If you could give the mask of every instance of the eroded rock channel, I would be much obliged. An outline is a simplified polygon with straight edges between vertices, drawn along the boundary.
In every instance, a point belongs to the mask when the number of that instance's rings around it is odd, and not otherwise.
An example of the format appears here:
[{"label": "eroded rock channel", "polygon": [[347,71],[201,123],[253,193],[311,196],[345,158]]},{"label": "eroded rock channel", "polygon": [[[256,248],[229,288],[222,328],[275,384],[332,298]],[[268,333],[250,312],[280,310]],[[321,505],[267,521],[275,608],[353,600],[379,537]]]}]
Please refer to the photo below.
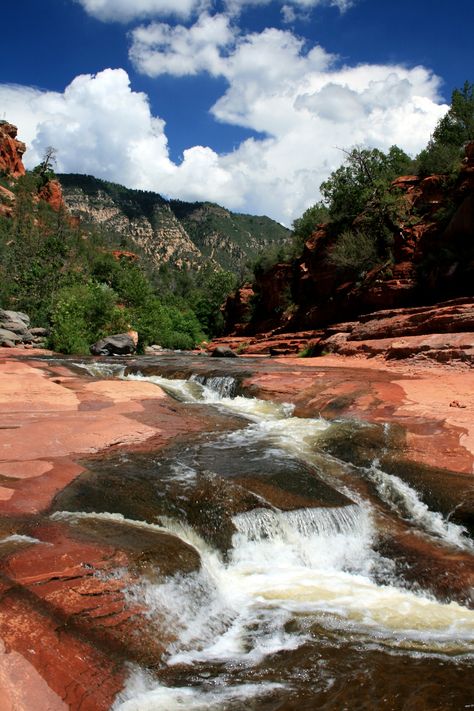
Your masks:
[{"label": "eroded rock channel", "polygon": [[[472,482],[464,471],[448,471],[407,457],[407,439],[411,431],[423,434],[428,424],[386,418],[390,406],[381,393],[393,387],[393,379],[381,374],[375,384],[362,375],[356,387],[349,387],[342,371],[323,389],[318,368],[296,376],[292,365],[247,359],[210,365],[208,358],[176,355],[128,362],[68,361],[67,368],[86,382],[117,379],[150,384],[167,392],[173,414],[201,424],[157,445],[119,447],[80,459],[84,470],[58,491],[49,506],[32,517],[3,518],[0,632],[10,652],[20,650],[18,624],[31,616],[24,636],[40,635],[41,619],[47,619],[56,660],[35,668],[55,694],[53,708],[171,711],[175,709],[287,711],[322,709],[462,709],[474,704],[470,680],[474,656],[474,545],[472,537]],[[69,650],[61,649],[61,633],[68,644],[81,646],[84,670],[66,669]],[[364,420],[362,409],[375,392],[378,398]],[[293,377],[293,397],[286,384]]]}]

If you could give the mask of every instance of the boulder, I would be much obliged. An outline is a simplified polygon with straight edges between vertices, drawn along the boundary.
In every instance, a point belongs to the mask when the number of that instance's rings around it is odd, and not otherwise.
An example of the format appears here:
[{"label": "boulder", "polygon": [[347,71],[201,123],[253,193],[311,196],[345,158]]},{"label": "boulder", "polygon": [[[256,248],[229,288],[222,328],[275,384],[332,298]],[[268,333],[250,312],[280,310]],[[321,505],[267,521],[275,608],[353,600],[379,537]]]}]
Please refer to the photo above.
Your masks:
[{"label": "boulder", "polygon": [[230,357],[234,358],[238,357],[236,353],[230,348],[225,346],[218,346],[212,351],[211,356],[212,357],[219,357],[223,358],[226,357]]},{"label": "boulder", "polygon": [[48,203],[55,212],[59,212],[64,206],[61,184],[56,180],[49,180],[40,190],[38,193],[38,197]]},{"label": "boulder", "polygon": [[91,346],[90,350],[93,355],[128,355],[134,353],[136,349],[133,338],[129,334],[124,333],[108,336],[100,340]]},{"label": "boulder", "polygon": [[22,337],[7,329],[0,328],[0,346],[12,347],[17,343],[22,341]]},{"label": "boulder", "polygon": [[0,322],[9,321],[18,322],[23,323],[28,328],[30,324],[30,319],[28,315],[22,312],[18,312],[9,310],[0,309]]},{"label": "boulder", "polygon": [[21,338],[25,341],[31,341],[32,337],[31,333],[28,329],[23,321],[0,321],[0,326],[5,330],[11,331]]},{"label": "boulder", "polygon": [[149,346],[145,347],[144,351],[145,355],[155,355],[160,353],[164,350],[162,346],[157,344],[154,344]]}]

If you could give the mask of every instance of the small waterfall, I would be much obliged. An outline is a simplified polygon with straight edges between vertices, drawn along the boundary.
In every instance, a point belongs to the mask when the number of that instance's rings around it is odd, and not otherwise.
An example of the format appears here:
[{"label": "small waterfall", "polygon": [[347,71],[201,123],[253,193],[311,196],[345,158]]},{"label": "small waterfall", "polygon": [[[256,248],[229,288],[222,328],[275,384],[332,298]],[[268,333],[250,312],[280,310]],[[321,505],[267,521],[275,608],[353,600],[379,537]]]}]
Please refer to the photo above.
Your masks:
[{"label": "small waterfall", "polygon": [[[294,409],[293,405],[286,403],[275,403],[271,401],[244,397],[236,394],[238,386],[237,382],[232,376],[213,377],[208,379],[204,376],[192,375],[188,380],[182,379],[171,379],[158,376],[145,376],[140,373],[133,373],[123,377],[127,380],[135,380],[149,382],[159,386],[168,393],[177,399],[189,404],[206,404],[215,406],[227,411],[256,422],[288,418]],[[206,380],[206,386],[201,382],[202,378]],[[209,381],[214,387],[209,387]],[[225,394],[226,391],[234,394]]]},{"label": "small waterfall", "polygon": [[126,366],[119,363],[114,363],[102,362],[96,361],[98,362],[75,362],[73,365],[87,371],[89,375],[99,378],[113,378],[111,377],[121,378],[125,371]]},{"label": "small waterfall", "polygon": [[288,537],[289,531],[294,537],[295,533],[304,538],[309,538],[313,536],[328,537],[340,535],[345,536],[349,535],[354,536],[365,534],[367,530],[368,518],[367,511],[356,505],[349,505],[344,507],[300,509],[287,512],[267,509],[254,510],[240,514],[234,517],[233,521],[240,534],[248,541],[255,541],[280,537],[283,539]]},{"label": "small waterfall", "polygon": [[448,544],[463,550],[474,551],[474,543],[468,536],[467,530],[463,526],[447,521],[440,512],[431,511],[421,499],[417,491],[397,476],[386,473],[378,465],[375,460],[371,467],[366,470],[368,478],[373,482],[381,499],[407,520],[412,522],[430,534],[435,536]]},{"label": "small waterfall", "polygon": [[348,571],[369,574],[376,558],[372,548],[374,530],[369,509],[358,505],[348,505],[335,507],[298,509],[286,512],[278,510],[259,509],[237,515],[233,519],[237,532],[233,540],[233,560],[252,559],[268,564],[272,558],[287,562],[292,566],[297,565],[316,570],[325,570]]},{"label": "small waterfall", "polygon": [[194,374],[189,379],[190,381],[198,383],[204,387],[218,394],[222,398],[234,398],[237,393],[238,382],[233,376],[209,376]]}]

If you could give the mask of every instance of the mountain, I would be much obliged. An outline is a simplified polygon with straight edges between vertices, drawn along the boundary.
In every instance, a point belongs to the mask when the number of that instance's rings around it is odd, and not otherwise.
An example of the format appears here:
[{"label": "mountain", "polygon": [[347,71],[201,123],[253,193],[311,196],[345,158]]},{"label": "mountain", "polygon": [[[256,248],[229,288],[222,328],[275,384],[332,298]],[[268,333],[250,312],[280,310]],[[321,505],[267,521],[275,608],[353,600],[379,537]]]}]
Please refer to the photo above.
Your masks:
[{"label": "mountain", "polygon": [[59,178],[63,191],[64,201],[72,215],[79,217],[84,224],[91,224],[110,236],[118,245],[132,247],[148,257],[155,268],[166,264],[180,268],[186,267],[195,270],[209,264],[240,274],[248,262],[252,262],[263,252],[271,248],[278,248],[289,241],[290,231],[270,218],[234,213],[218,205],[207,202],[189,203],[177,200],[168,200],[153,192],[129,189],[117,184],[84,175],[72,174],[60,174]]}]

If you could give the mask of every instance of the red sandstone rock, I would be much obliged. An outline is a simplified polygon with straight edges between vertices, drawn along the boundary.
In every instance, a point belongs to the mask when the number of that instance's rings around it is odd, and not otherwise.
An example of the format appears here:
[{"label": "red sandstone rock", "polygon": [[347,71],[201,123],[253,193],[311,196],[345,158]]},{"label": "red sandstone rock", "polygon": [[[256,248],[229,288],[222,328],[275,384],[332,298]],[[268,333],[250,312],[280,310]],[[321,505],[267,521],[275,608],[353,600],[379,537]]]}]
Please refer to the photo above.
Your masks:
[{"label": "red sandstone rock", "polygon": [[14,193],[0,185],[0,215],[7,217],[11,217],[13,212],[13,207],[15,199]]},{"label": "red sandstone rock", "polygon": [[1,171],[14,178],[24,175],[26,171],[22,161],[22,157],[26,149],[26,147],[24,143],[16,139],[17,133],[17,128],[8,122],[0,123],[0,171]]},{"label": "red sandstone rock", "polygon": [[474,331],[474,301],[463,304],[429,307],[425,309],[411,309],[391,315],[373,314],[371,320],[367,319],[355,326],[351,333],[351,340],[366,340],[374,338],[382,338],[418,335],[434,333],[450,333]]},{"label": "red sandstone rock", "polygon": [[221,309],[226,323],[236,334],[245,332],[246,327],[252,316],[252,301],[255,295],[252,286],[246,283],[227,298]]},{"label": "red sandstone rock", "polygon": [[65,209],[65,205],[63,201],[62,191],[60,183],[56,180],[49,180],[40,190],[38,194],[39,199],[46,201],[57,213],[60,209]]},{"label": "red sandstone rock", "polygon": [[[86,641],[73,631],[64,627],[61,620],[56,617],[53,610],[44,609],[36,604],[34,598],[13,588],[2,595],[0,602],[0,634],[9,664],[5,665],[1,659],[0,678],[2,685],[2,702],[11,698],[13,711],[29,711],[42,709],[78,711],[107,711],[118,692],[122,689],[127,673],[123,664]],[[10,663],[10,655],[14,656],[15,664]]]},{"label": "red sandstone rock", "polygon": [[130,251],[122,250],[113,250],[112,253],[113,257],[118,261],[122,259],[126,259],[132,262],[139,260],[139,256],[136,254]]}]

